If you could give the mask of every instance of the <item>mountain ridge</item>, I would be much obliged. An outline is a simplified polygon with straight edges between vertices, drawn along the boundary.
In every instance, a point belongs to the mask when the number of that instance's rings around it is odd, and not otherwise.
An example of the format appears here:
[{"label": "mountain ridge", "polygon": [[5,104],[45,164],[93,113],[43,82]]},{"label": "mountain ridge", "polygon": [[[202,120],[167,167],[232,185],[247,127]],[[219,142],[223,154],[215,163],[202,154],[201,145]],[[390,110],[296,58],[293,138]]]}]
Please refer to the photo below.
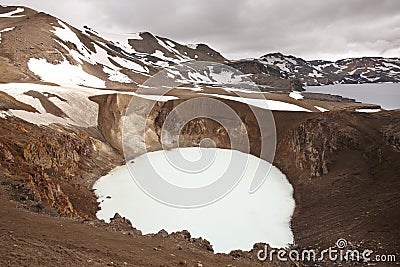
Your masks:
[{"label": "mountain ridge", "polygon": [[368,57],[361,57],[347,58],[334,61],[324,60],[307,60],[291,55],[286,55],[278,52],[276,53],[269,53],[257,59],[262,63],[266,65],[274,65],[279,69],[283,76],[299,79],[303,85],[324,85],[340,83],[351,84],[359,83],[400,82],[400,58]]},{"label": "mountain ridge", "polygon": [[[80,30],[53,16],[28,8],[17,6],[0,6],[0,63],[2,67],[0,82],[45,82],[53,84],[72,86],[80,85],[99,88],[107,88],[126,90],[140,86],[150,77],[167,68],[169,75],[174,76],[175,67],[189,62],[204,61],[227,65],[242,72],[263,91],[281,91],[302,90],[302,86],[342,83],[400,82],[400,60],[396,58],[366,58],[345,59],[336,61],[316,60],[308,61],[294,56],[278,53],[269,53],[259,58],[235,60],[229,60],[220,53],[205,44],[187,45],[147,32],[127,34],[114,34],[100,33],[87,26]],[[182,77],[175,77],[189,84],[216,84],[225,82],[215,78],[215,70],[211,70],[200,78],[189,75]],[[67,77],[60,77],[60,73]]]}]

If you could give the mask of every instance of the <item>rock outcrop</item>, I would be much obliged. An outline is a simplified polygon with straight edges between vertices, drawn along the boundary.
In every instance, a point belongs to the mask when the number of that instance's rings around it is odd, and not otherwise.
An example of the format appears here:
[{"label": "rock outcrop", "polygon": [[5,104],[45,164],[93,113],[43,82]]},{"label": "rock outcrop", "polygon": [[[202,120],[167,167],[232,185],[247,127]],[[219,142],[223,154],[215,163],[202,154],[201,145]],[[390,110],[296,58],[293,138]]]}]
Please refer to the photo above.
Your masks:
[{"label": "rock outcrop", "polygon": [[[287,166],[291,161],[297,169],[307,171],[310,177],[317,177],[330,173],[330,165],[334,164],[340,153],[345,153],[344,157],[348,157],[347,153],[351,153],[356,152],[362,155],[361,160],[367,161],[371,168],[382,161],[383,151],[387,151],[386,145],[391,146],[393,150],[399,151],[400,129],[395,121],[399,115],[398,111],[391,111],[389,115],[384,113],[380,114],[365,114],[346,112],[331,112],[328,114],[320,114],[307,119],[288,130],[279,142],[277,150],[277,157],[278,161],[285,161],[283,165]],[[394,119],[387,119],[392,115]]]},{"label": "rock outcrop", "polygon": [[284,55],[280,53],[271,53],[265,55],[260,58],[254,60],[263,64],[267,67],[273,67],[277,68],[283,77],[299,80],[304,85],[312,86],[319,85],[323,85],[339,83],[349,84],[366,83],[391,82],[400,82],[400,62],[399,58],[366,57],[358,58],[352,58],[339,60],[334,62],[330,61],[320,60],[307,61],[301,58],[289,55]]},{"label": "rock outcrop", "polygon": [[[223,112],[218,112],[219,106],[215,106],[214,115],[218,114],[220,120],[224,122],[224,126],[212,118],[202,117],[187,120],[189,115],[183,111],[174,113],[172,120],[167,122],[168,117],[177,106],[184,102],[183,100],[174,100],[166,102],[156,102],[137,97],[126,95],[115,94],[98,96],[91,99],[99,103],[99,109],[98,127],[105,140],[109,143],[122,155],[130,159],[147,152],[180,147],[211,146],[230,149],[234,146],[234,149],[260,156],[261,150],[260,129],[255,116],[247,105],[229,100],[224,100],[238,115],[242,122],[232,121],[232,118]],[[204,104],[198,103],[197,109],[190,111],[194,114],[204,114],[210,109],[208,100]],[[274,129],[268,129],[269,133],[264,133],[267,137],[275,134]],[[265,123],[273,117],[264,117],[260,119]],[[244,138],[248,138],[249,144],[238,142]],[[205,138],[209,138],[209,143],[201,143]],[[133,101],[126,114],[126,107]],[[123,137],[126,142],[123,148],[122,143]]]},{"label": "rock outcrop", "polygon": [[396,125],[391,125],[387,127],[385,127],[381,130],[383,135],[386,142],[390,145],[396,150],[400,152],[400,125],[398,124]]},{"label": "rock outcrop", "polygon": [[329,172],[329,164],[333,153],[340,148],[356,149],[358,145],[358,131],[350,126],[344,127],[336,123],[323,118],[316,118],[314,119],[310,119],[289,131],[281,143],[278,149],[286,152],[285,156],[292,158],[296,167],[303,170],[308,169],[312,177],[317,177]]},{"label": "rock outcrop", "polygon": [[303,91],[301,82],[297,79],[288,78],[283,74],[281,72],[279,68],[273,65],[268,65],[264,64],[259,61],[254,59],[255,60],[243,60],[233,61],[228,65],[234,68],[247,75],[257,84],[261,91],[287,91],[289,88],[295,90],[299,91]]},{"label": "rock outcrop", "polygon": [[92,185],[100,175],[104,174],[114,166],[121,162],[120,157],[101,141],[94,138],[87,133],[74,129],[66,128],[59,126],[39,127],[13,117],[5,119],[0,119],[0,173],[7,173],[7,183],[11,185],[26,184],[35,196],[33,200],[39,203],[46,203],[56,209],[60,215],[70,217],[80,216],[85,217],[94,217],[96,210],[96,200],[91,191]]}]

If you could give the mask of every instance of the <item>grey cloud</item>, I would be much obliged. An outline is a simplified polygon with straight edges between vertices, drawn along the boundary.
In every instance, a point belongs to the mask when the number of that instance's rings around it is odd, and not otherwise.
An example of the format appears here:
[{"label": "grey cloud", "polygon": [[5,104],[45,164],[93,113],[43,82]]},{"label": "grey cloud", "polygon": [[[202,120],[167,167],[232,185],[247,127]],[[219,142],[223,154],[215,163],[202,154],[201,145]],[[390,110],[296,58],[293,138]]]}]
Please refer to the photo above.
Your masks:
[{"label": "grey cloud", "polygon": [[400,56],[400,0],[301,0],[213,0],[121,0],[117,1],[85,0],[56,1],[46,0],[17,0],[15,1],[5,1],[5,4],[27,5],[52,14],[78,27],[88,25],[100,31],[125,32],[147,31],[185,43],[201,42],[206,43],[228,57],[257,57],[265,53],[279,51],[309,59],[324,58],[330,59],[357,56]]}]

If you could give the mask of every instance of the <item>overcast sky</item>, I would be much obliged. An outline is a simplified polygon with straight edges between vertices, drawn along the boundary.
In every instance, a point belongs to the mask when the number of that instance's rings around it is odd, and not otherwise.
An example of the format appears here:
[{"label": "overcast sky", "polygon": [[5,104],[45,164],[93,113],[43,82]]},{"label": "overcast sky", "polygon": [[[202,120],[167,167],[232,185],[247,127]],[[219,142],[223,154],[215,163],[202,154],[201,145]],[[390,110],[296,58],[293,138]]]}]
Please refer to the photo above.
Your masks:
[{"label": "overcast sky", "polygon": [[269,52],[280,52],[310,59],[335,59],[362,56],[377,56],[400,57],[400,0],[121,0],[115,1],[107,0],[71,0],[65,1],[43,0],[1,0],[3,4],[25,5],[56,16],[79,28],[86,24],[98,31],[124,33],[146,31],[184,43],[206,43],[229,58],[258,57]]}]

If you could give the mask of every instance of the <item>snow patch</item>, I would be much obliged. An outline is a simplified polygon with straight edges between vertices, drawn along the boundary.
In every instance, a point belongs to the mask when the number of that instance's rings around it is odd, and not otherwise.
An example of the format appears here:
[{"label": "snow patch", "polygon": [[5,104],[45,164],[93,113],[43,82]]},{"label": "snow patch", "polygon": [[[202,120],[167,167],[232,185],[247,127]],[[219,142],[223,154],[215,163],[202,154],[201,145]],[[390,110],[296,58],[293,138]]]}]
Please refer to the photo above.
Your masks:
[{"label": "snow patch", "polygon": [[125,51],[126,53],[131,54],[136,53],[136,50],[129,44],[129,40],[143,40],[139,33],[125,34],[117,34],[105,33],[101,32],[99,35],[104,39],[111,42],[118,47]]},{"label": "snow patch", "polygon": [[380,109],[356,109],[356,112],[367,113],[372,113],[379,112],[382,110]]},{"label": "snow patch", "polygon": [[16,14],[24,12],[24,8],[18,7],[16,10],[8,12],[9,13],[4,13],[0,14],[0,18],[16,18],[26,16],[24,15],[16,15]]},{"label": "snow patch", "polygon": [[82,43],[78,37],[66,24],[59,20],[58,19],[58,24],[62,27],[58,27],[54,26],[53,25],[54,31],[52,31],[56,36],[64,42],[69,42],[73,44],[77,47],[78,51],[73,50],[69,49],[66,45],[56,40],[63,48],[67,50],[76,61],[82,64],[82,60],[84,60],[90,62],[91,64],[95,64],[94,60],[91,59],[91,53],[89,49]]},{"label": "snow patch", "polygon": [[[46,125],[56,123],[66,125],[76,125],[84,127],[92,127],[97,125],[98,105],[92,101],[90,101],[88,97],[95,94],[88,89],[84,88],[80,88],[80,90],[56,86],[51,86],[36,84],[0,84],[0,90],[8,94],[18,100],[35,108],[39,112],[30,112],[22,110],[11,110],[9,114],[18,117],[26,121],[39,125]],[[59,117],[47,112],[46,111],[38,99],[26,94],[29,91],[35,91],[40,93],[45,96],[49,93],[58,97],[48,97],[48,100],[62,110],[67,117]],[[97,91],[101,90],[91,89]],[[60,100],[59,97],[65,101]]]},{"label": "snow patch", "polygon": [[315,108],[322,112],[326,112],[330,110],[317,106],[314,106]]},{"label": "snow patch", "polygon": [[0,118],[6,119],[10,116],[12,116],[12,114],[8,111],[0,111]]},{"label": "snow patch", "polygon": [[210,72],[210,77],[218,84],[233,84],[240,83],[242,80],[241,76],[236,73],[231,72],[233,71],[227,70],[221,70],[218,74],[215,70],[213,66],[211,66],[210,68],[209,66]]},{"label": "snow patch", "polygon": [[264,109],[270,110],[281,111],[293,111],[308,112],[312,112],[309,110],[304,108],[297,105],[292,104],[280,101],[265,99],[261,99],[247,98],[231,96],[215,94],[206,94],[204,95],[209,95],[217,97],[224,99],[231,100],[243,103]]},{"label": "snow patch", "polygon": [[121,83],[131,83],[133,82],[129,77],[118,70],[109,68],[110,67],[104,66],[102,71],[109,75],[109,80]]},{"label": "snow patch", "polygon": [[40,125],[59,124],[66,125],[68,124],[65,119],[61,118],[49,113],[38,113],[30,112],[23,110],[10,110],[10,111],[12,115],[21,119],[40,126]]},{"label": "snow patch", "polygon": [[42,81],[58,84],[64,86],[70,87],[85,86],[99,88],[105,88],[105,82],[98,78],[85,72],[80,65],[72,65],[64,59],[64,61],[59,64],[54,65],[50,63],[45,59],[41,59],[31,58],[28,62],[28,66],[31,71],[40,77]]},{"label": "snow patch", "polygon": [[186,46],[191,49],[195,49],[193,50],[197,49],[198,45],[199,44],[187,44]]},{"label": "snow patch", "polygon": [[165,43],[171,47],[175,47],[175,44],[172,42],[168,40],[166,40]]},{"label": "snow patch", "polygon": [[292,91],[289,95],[289,97],[290,97],[297,100],[303,99],[304,97],[301,93],[296,91]]},{"label": "snow patch", "polygon": [[120,57],[111,57],[111,59],[121,66],[130,70],[131,70],[142,73],[149,73],[149,69],[133,61],[128,60]]},{"label": "snow patch", "polygon": [[[157,57],[163,60],[175,62],[176,59],[170,58],[171,57],[166,57],[163,52],[159,50],[155,50],[155,52],[151,55]],[[177,61],[176,63],[178,63]]]},{"label": "snow patch", "polygon": [[8,27],[10,28],[6,28],[2,30],[0,30],[0,33],[7,32],[12,30],[16,27]]},{"label": "snow patch", "polygon": [[150,95],[135,93],[137,94],[132,94],[135,96],[150,100],[163,102],[167,102],[167,101],[179,99],[179,98],[174,96],[156,95]]},{"label": "snow patch", "polygon": [[308,74],[309,77],[319,78],[323,78],[323,74],[319,72],[315,69],[313,69],[313,72]]}]

